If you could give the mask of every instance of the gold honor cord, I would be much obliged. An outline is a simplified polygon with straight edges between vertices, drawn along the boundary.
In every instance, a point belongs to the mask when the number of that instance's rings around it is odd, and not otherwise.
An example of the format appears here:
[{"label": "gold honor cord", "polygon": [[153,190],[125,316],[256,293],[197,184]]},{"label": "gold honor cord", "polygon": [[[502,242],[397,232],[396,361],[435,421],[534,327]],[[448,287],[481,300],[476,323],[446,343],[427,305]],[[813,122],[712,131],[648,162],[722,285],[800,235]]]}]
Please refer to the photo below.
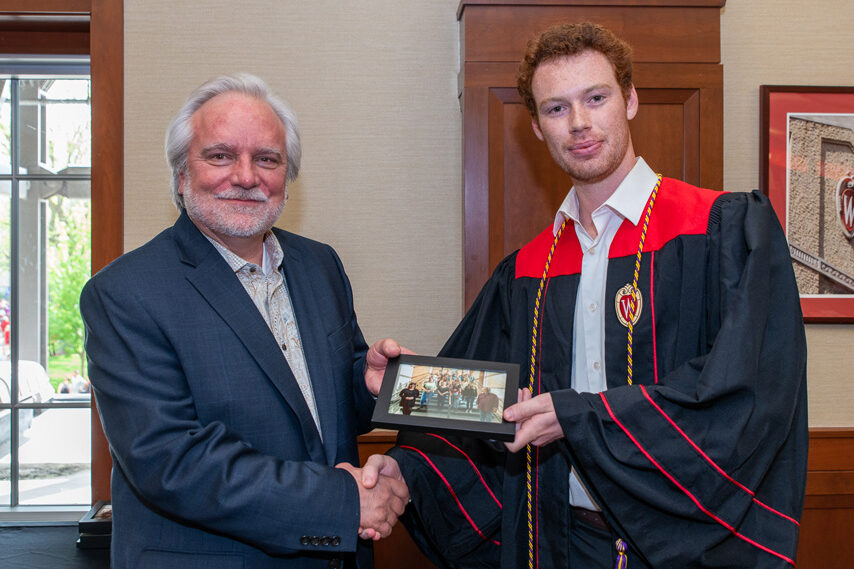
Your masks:
[{"label": "gold honor cord", "polygon": [[[565,219],[555,236],[548,255],[539,285],[535,303],[533,317],[532,342],[530,366],[528,386],[531,393],[534,394],[534,379],[535,375],[539,324],[540,306],[552,258],[557,244],[568,221]],[[527,498],[528,555],[528,568],[533,569],[534,561],[534,541],[532,507],[532,446],[529,442],[526,446],[526,476]]]},{"label": "gold honor cord", "polygon": [[642,226],[642,230],[638,246],[631,288],[631,300],[629,303],[629,311],[627,319],[628,334],[627,347],[627,381],[629,385],[632,385],[633,372],[632,368],[633,324],[637,307],[638,289],[637,287],[643,248],[647,234],[651,214],[662,179],[662,176],[659,174],[655,185],[652,191],[646,211]]},{"label": "gold honor cord", "polygon": [[[632,385],[632,322],[637,304],[636,295],[641,258],[652,210],[662,178],[659,173],[656,184],[653,188],[643,222],[642,232],[639,242],[631,291],[632,297],[630,304],[628,322],[628,347],[627,351],[628,363],[628,384]],[[540,308],[551,262],[557,245],[567,224],[566,218],[555,236],[549,252],[538,288],[533,315],[531,354],[528,386],[531,393],[534,394],[534,381],[536,367],[539,326]],[[534,536],[533,513],[532,461],[533,447],[529,442],[526,446],[526,475],[528,550],[528,569],[534,569]],[[625,569],[627,564],[626,545],[622,539],[617,539],[616,545],[618,554],[615,568],[620,569]]]}]

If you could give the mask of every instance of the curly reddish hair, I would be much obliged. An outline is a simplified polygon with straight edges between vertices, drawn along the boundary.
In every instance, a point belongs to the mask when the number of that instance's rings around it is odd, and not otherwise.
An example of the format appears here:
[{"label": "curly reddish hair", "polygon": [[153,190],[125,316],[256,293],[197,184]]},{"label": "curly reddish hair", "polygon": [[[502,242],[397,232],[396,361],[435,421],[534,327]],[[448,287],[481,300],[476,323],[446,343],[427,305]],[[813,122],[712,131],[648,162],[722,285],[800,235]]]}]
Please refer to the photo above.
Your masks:
[{"label": "curly reddish hair", "polygon": [[540,64],[560,57],[576,55],[588,50],[601,52],[610,62],[614,70],[617,81],[621,88],[624,99],[628,100],[632,86],[632,50],[630,46],[607,29],[597,24],[585,22],[580,23],[556,25],[546,30],[537,38],[529,41],[526,53],[517,73],[517,88],[525,105],[533,117],[537,116],[536,106],[532,90],[532,84],[534,73]]}]

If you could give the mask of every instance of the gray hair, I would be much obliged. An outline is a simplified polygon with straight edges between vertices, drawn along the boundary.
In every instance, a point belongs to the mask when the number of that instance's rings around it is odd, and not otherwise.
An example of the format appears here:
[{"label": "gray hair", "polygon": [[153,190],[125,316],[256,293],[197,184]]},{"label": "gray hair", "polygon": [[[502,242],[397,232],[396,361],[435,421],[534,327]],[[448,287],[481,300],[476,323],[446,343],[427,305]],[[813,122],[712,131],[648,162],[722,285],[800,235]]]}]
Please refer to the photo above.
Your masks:
[{"label": "gray hair", "polygon": [[189,148],[194,135],[192,116],[206,102],[219,95],[232,92],[242,93],[254,97],[267,103],[282,122],[285,129],[287,172],[285,181],[290,182],[296,179],[299,171],[301,156],[301,145],[297,118],[290,106],[272,92],[263,80],[247,72],[215,77],[194,90],[172,120],[167,130],[165,146],[167,161],[172,171],[172,201],[180,211],[184,209],[183,197],[179,192],[179,175],[187,172]]}]

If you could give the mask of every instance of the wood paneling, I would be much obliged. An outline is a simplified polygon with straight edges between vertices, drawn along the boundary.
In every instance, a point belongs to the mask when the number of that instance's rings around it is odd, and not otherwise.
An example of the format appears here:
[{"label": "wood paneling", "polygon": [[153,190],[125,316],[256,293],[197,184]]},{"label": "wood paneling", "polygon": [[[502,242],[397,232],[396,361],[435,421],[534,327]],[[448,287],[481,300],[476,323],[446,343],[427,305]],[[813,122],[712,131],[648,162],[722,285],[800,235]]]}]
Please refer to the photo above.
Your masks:
[{"label": "wood paneling", "polygon": [[39,54],[84,55],[89,54],[89,25],[88,0],[84,2],[33,0],[25,3],[15,2],[4,2],[0,9],[0,53],[15,54]]},{"label": "wood paneling", "polygon": [[91,29],[92,123],[93,134],[92,149],[93,157],[92,188],[93,210],[93,233],[99,237],[93,240],[92,251],[93,273],[123,253],[123,139],[123,14],[122,3],[114,0],[92,0]]},{"label": "wood paneling", "polygon": [[[552,219],[572,184],[571,179],[553,162],[544,144],[534,136],[529,113],[522,104],[516,88],[488,88],[488,160],[486,164],[489,190],[487,226],[480,229],[488,232],[489,247],[488,264],[492,268],[504,257],[537,235]],[[700,88],[649,88],[638,87],[641,103],[638,114],[631,124],[636,151],[665,176],[681,179],[693,184],[715,187],[715,182],[720,183],[721,164],[712,159],[722,153],[702,154],[700,133],[702,129],[700,107],[702,92]],[[706,157],[705,163],[701,163],[701,155]]]},{"label": "wood paneling", "polygon": [[720,61],[720,8],[723,2],[626,2],[603,0],[594,2],[570,1],[559,2],[518,1],[511,4],[471,2],[465,1],[461,4],[460,21],[463,32],[462,61],[470,62],[505,61],[518,63],[529,39],[556,23],[590,21],[604,24],[633,46],[635,62],[716,63]]},{"label": "wood paneling", "polygon": [[9,14],[17,17],[32,14],[66,15],[71,14],[89,14],[91,9],[91,0],[4,0],[0,6],[0,14]]},{"label": "wood paneling", "polygon": [[[91,30],[92,134],[92,274],[123,253],[123,143],[124,139],[123,54],[123,0],[91,0]],[[93,399],[92,404],[92,501],[109,499],[111,462],[107,443]]]},{"label": "wood paneling", "polygon": [[[30,31],[17,29],[9,30],[0,21],[0,52],[4,53],[33,54],[82,55],[88,54],[89,46],[89,31],[79,31],[46,32]],[[29,47],[25,48],[18,47],[26,43]]]},{"label": "wood paneling", "polygon": [[[704,7],[721,7],[725,4],[725,0],[611,0],[607,2],[610,6],[641,7],[672,6],[679,7],[689,6]],[[457,14],[458,20],[464,7],[482,5],[507,6],[527,3],[519,0],[461,0]],[[603,4],[602,0],[574,0],[570,2],[563,0],[536,0],[536,2],[526,2],[544,6],[562,6],[569,3],[579,6],[589,5],[596,6]]]},{"label": "wood paneling", "polygon": [[549,223],[573,182],[554,164],[544,144],[533,135],[530,117],[516,92],[515,75],[528,39],[557,22],[589,20],[604,24],[632,44],[635,53],[634,82],[639,94],[640,110],[631,125],[634,148],[658,173],[704,187],[722,189],[723,177],[723,71],[720,62],[720,8],[724,1],[602,1],[594,2],[461,2],[460,11],[462,63],[459,81],[463,108],[464,166],[464,225],[465,307],[470,306],[488,276],[501,259],[531,239]]},{"label": "wood paneling", "polygon": [[[555,165],[544,144],[533,135],[530,117],[515,88],[515,63],[466,63],[464,70],[464,93],[465,267],[465,300],[468,307],[493,269],[501,259],[528,241],[548,225],[572,184],[571,179]],[[657,172],[708,188],[720,188],[723,180],[722,85],[722,67],[717,64],[648,64],[635,65],[635,81],[640,101],[639,113],[631,124],[635,148]]]},{"label": "wood paneling", "polygon": [[854,542],[851,537],[854,526],[854,428],[839,429],[811,428],[806,495],[801,523],[797,565],[798,569],[822,569],[847,566],[847,560],[854,558]]}]

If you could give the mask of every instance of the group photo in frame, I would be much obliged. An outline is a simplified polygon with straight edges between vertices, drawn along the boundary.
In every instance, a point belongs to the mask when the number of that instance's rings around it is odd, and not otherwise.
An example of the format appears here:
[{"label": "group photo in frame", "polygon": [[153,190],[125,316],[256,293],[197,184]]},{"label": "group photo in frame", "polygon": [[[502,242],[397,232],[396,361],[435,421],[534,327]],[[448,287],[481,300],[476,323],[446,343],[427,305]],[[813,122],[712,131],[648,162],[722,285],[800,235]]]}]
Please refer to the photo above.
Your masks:
[{"label": "group photo in frame", "polygon": [[854,87],[777,86],[763,85],[760,89],[760,186],[771,202],[786,234],[798,286],[805,320],[815,322],[854,322]]},{"label": "group photo in frame", "polygon": [[415,430],[508,441],[515,437],[515,424],[504,421],[502,417],[504,409],[516,402],[519,377],[519,365],[506,363],[410,355],[402,355],[389,361],[378,396],[373,418],[373,425],[399,430]]}]

